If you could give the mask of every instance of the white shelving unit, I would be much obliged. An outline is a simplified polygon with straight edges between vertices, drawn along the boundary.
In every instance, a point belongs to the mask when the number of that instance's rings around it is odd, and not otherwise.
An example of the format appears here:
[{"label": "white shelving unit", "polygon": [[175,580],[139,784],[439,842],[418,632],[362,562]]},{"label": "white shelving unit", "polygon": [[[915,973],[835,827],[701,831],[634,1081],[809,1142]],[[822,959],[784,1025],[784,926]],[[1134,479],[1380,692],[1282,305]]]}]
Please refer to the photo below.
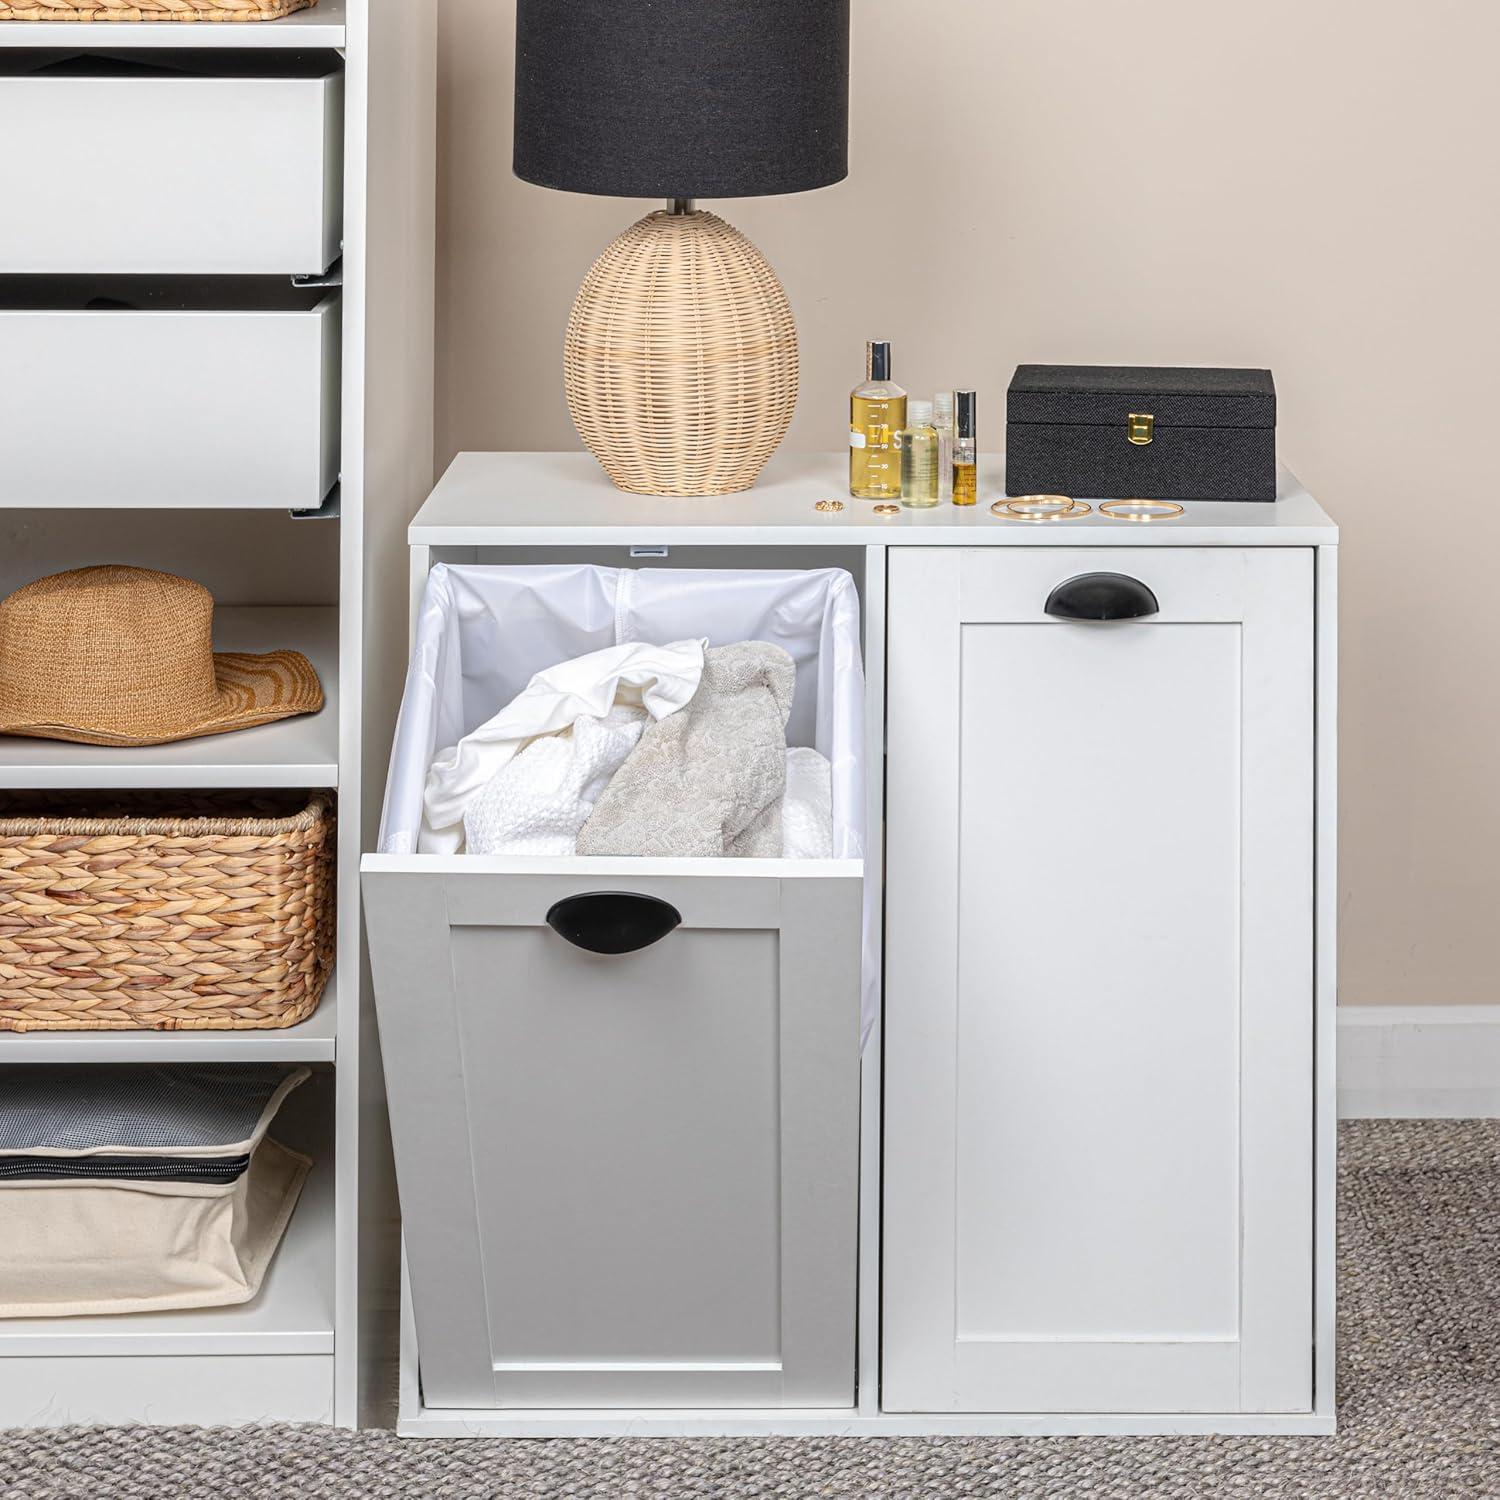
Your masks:
[{"label": "white shelving unit", "polygon": [[343,258],[323,271],[341,289],[340,468],[335,514],[295,523],[275,508],[185,514],[182,507],[132,506],[128,525],[63,509],[0,505],[0,595],[51,568],[122,560],[188,574],[208,584],[218,600],[214,646],[223,651],[302,650],[314,663],[326,692],[322,712],[232,734],[139,749],[115,749],[0,736],[0,789],[260,788],[335,789],[340,797],[337,967],[312,1018],[284,1031],[0,1033],[0,1065],[237,1062],[309,1063],[317,1076],[291,1099],[276,1132],[316,1163],[260,1294],[243,1306],[114,1317],[0,1321],[0,1427],[88,1422],[233,1423],[285,1420],[360,1422],[396,1357],[396,1242],[373,1013],[365,991],[358,875],[360,845],[376,819],[406,650],[400,609],[366,609],[366,599],[399,600],[406,567],[404,528],[431,484],[436,0],[324,0],[276,23],[0,24],[0,49],[184,49],[230,56],[269,50],[326,53],[343,73]]}]

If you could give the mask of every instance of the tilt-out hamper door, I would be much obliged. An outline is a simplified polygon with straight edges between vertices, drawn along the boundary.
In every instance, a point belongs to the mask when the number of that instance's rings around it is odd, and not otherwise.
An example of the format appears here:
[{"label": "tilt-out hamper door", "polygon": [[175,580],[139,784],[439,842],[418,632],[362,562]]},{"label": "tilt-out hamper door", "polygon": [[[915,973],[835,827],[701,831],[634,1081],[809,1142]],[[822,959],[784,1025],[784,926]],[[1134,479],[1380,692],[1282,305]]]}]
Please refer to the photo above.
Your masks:
[{"label": "tilt-out hamper door", "polygon": [[852,1407],[854,1396],[862,864],[858,861],[373,857],[364,858],[364,894],[425,1405],[432,1408]]},{"label": "tilt-out hamper door", "polygon": [[1313,894],[1313,552],[1308,548],[898,548],[890,553],[883,1400],[891,1412],[1296,1412],[1312,1407]]}]

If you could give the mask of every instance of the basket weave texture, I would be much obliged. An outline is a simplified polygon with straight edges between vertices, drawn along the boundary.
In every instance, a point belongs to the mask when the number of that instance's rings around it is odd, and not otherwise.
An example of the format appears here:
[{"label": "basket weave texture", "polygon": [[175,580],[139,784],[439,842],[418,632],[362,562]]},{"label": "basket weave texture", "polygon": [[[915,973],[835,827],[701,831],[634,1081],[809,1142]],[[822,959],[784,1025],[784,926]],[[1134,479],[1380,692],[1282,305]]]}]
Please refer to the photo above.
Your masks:
[{"label": "basket weave texture", "polygon": [[278,19],[315,4],[317,0],[0,0],[0,21],[81,22],[148,22],[171,21],[248,22]]},{"label": "basket weave texture", "polygon": [[771,266],[743,234],[712,213],[656,211],[632,226],[606,249],[589,272],[574,303],[565,338],[565,387],[570,412],[582,439],[619,489],[635,493],[694,496],[724,494],[749,488],[786,433],[798,396],[799,360],[795,322],[785,293]]},{"label": "basket weave texture", "polygon": [[285,1028],[306,1019],[316,1008],[334,963],[334,844],[333,803],[321,794],[293,803],[241,795],[172,793],[169,816],[159,795],[113,794],[83,801],[80,816],[57,816],[25,793],[0,797],[0,1030],[236,1030]]}]

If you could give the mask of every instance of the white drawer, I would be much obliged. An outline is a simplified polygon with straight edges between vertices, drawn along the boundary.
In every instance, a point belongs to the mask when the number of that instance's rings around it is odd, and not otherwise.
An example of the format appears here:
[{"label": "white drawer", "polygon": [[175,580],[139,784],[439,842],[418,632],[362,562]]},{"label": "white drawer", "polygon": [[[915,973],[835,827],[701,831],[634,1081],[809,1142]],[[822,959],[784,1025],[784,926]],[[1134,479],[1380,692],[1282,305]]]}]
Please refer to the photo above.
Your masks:
[{"label": "white drawer", "polygon": [[152,54],[146,63],[88,56],[62,60],[17,50],[0,59],[0,141],[11,143],[0,159],[0,274],[304,274],[322,271],[339,257],[341,244],[343,75],[336,58],[264,54],[241,61],[221,57],[204,66],[195,54]]},{"label": "white drawer", "polygon": [[315,509],[337,480],[339,460],[340,304],[338,291],[294,288],[289,282],[206,283],[181,286],[0,283],[0,388],[7,392],[0,424],[0,506]]}]

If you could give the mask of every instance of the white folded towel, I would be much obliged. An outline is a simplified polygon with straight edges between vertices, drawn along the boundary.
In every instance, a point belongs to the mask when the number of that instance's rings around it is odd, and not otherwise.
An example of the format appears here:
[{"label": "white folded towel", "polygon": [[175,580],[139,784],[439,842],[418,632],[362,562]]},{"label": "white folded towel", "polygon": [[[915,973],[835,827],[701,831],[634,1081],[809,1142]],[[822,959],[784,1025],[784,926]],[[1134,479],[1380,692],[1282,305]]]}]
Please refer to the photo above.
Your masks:
[{"label": "white folded towel", "polygon": [[546,856],[575,854],[578,833],[611,778],[637,744],[651,717],[642,706],[617,703],[602,719],[583,715],[568,730],[534,739],[518,753],[477,793],[464,810],[465,851],[471,854]]},{"label": "white folded towel", "polygon": [[782,807],[783,858],[828,859],[833,857],[833,828],[830,762],[815,749],[804,747],[788,748],[786,764],[786,789]]},{"label": "white folded towel", "polygon": [[[649,719],[665,719],[692,700],[702,676],[705,640],[686,640],[663,646],[634,642],[589,653],[536,674],[521,693],[487,722],[435,758],[426,777],[424,819],[418,847],[422,853],[452,854],[464,848],[464,816],[471,803],[517,755],[542,736],[557,736],[566,741],[561,750],[549,751],[529,783],[529,796],[541,795],[544,775],[550,776],[553,799],[563,797],[565,784],[581,795],[585,786],[598,779],[569,766],[577,747],[572,729],[582,718],[592,719],[597,729],[617,705],[641,709]],[[590,741],[596,774],[609,752],[604,744]],[[604,736],[612,748],[622,724],[617,720]],[[556,806],[543,822],[556,825]]]}]

